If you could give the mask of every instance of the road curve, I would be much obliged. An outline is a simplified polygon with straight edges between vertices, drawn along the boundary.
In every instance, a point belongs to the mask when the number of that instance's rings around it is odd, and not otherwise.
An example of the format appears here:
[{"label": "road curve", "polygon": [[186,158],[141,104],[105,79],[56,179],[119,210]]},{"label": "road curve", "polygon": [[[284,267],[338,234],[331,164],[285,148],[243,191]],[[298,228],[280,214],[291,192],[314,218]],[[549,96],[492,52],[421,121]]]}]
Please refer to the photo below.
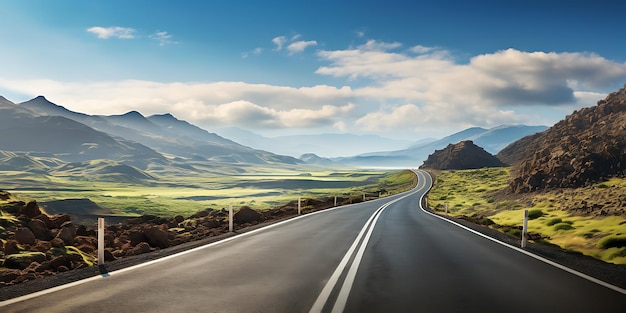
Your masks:
[{"label": "road curve", "polygon": [[625,312],[626,295],[579,277],[465,230],[420,210],[419,201],[431,184],[430,178],[425,172],[417,171],[419,182],[416,189],[403,194],[311,214],[138,267],[112,272],[110,276],[91,279],[47,293],[0,302],[0,311],[5,312],[503,312],[600,312]]}]

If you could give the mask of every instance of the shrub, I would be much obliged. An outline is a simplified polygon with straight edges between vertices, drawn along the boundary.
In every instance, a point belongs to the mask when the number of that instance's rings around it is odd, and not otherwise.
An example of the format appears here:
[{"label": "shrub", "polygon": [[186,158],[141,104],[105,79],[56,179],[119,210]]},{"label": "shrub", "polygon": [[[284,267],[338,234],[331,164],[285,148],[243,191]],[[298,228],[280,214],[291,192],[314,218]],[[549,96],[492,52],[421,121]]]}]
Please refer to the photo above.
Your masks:
[{"label": "shrub", "polygon": [[575,228],[569,223],[559,223],[554,226],[554,229],[558,231],[559,230],[570,230]]},{"label": "shrub", "polygon": [[606,237],[599,241],[598,246],[598,247],[602,249],[606,249],[615,247],[617,248],[626,247],[626,237],[622,236],[609,236],[611,237]]},{"label": "shrub", "polygon": [[542,216],[543,216],[543,212],[540,210],[536,209],[534,210],[530,210],[528,213],[528,218],[532,220],[532,219],[536,219]]},{"label": "shrub", "polygon": [[550,220],[545,224],[548,226],[552,226],[562,222],[562,219],[560,218],[554,218]]},{"label": "shrub", "polygon": [[491,203],[495,202],[495,199],[491,198],[490,197],[487,201],[487,203]]}]

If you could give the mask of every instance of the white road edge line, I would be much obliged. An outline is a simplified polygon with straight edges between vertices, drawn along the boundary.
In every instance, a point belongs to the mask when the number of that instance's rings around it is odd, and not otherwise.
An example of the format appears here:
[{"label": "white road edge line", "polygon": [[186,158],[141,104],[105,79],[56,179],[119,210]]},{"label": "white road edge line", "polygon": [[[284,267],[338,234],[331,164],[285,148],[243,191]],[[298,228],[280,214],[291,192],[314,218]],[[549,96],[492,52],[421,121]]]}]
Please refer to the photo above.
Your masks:
[{"label": "white road edge line", "polygon": [[22,296],[6,300],[0,302],[0,307],[6,306],[55,292],[83,284],[89,282],[120,274],[124,272],[135,270],[149,265],[157,263],[180,256],[234,240],[276,227],[283,224],[288,223],[304,218],[316,215],[321,213],[333,211],[337,209],[349,207],[356,204],[350,204],[348,205],[340,206],[310,213],[265,226],[245,233],[240,234],[201,246],[157,259],[118,270],[110,272],[105,275],[99,275],[62,285],[43,290]]},{"label": "white road edge line", "polygon": [[357,270],[374,227],[379,217],[383,210],[393,203],[412,195],[421,190],[419,179],[418,184],[415,188],[403,195],[395,199],[384,204],[375,211],[365,224],[355,240],[344,256],[331,276],[318,296],[309,313],[321,313],[329,298],[332,291],[336,285],[349,260],[353,254],[365,232],[369,228],[366,237],[361,244],[355,258],[352,263],[347,276],[344,281],[337,299],[333,307],[332,312],[342,312],[347,301]]},{"label": "white road edge line", "polygon": [[[538,260],[585,279],[605,287],[626,295],[626,289],[621,288],[588,275],[565,266],[530,252],[488,236],[465,226],[454,221],[445,218],[436,214],[429,212],[422,207],[422,199],[425,194],[420,199],[419,204],[419,208],[424,212],[430,215],[450,223],[466,230],[484,238],[519,252]],[[422,171],[414,171],[416,174]],[[432,187],[432,177],[431,180],[431,186],[428,188]]]}]

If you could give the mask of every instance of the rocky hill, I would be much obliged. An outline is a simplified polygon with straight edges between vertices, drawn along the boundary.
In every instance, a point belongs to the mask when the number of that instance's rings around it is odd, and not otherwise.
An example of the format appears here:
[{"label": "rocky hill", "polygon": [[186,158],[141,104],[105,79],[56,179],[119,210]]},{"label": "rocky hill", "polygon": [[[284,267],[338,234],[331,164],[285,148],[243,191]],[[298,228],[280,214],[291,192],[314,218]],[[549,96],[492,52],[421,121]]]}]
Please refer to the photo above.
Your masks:
[{"label": "rocky hill", "polygon": [[579,187],[604,180],[611,177],[623,176],[626,170],[626,86],[620,90],[610,94],[603,100],[599,101],[596,106],[586,108],[576,111],[544,132],[526,137],[510,145],[498,154],[498,158],[503,161],[514,165],[515,176],[511,183],[511,187],[514,192],[527,192],[550,188]]},{"label": "rocky hill", "polygon": [[450,144],[445,148],[441,150],[437,150],[432,154],[428,158],[420,168],[436,169],[441,170],[454,169],[458,170],[463,169],[474,169],[478,168],[504,166],[504,164],[494,156],[475,144],[471,140],[467,140],[454,144]]}]

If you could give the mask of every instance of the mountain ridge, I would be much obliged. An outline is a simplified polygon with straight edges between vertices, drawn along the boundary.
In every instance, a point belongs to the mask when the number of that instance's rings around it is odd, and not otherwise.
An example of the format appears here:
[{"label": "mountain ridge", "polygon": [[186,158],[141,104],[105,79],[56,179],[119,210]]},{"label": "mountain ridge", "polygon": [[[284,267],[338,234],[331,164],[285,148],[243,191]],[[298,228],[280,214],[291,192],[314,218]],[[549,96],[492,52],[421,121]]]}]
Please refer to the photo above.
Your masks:
[{"label": "mountain ridge", "polygon": [[510,185],[511,189],[515,192],[530,192],[544,189],[578,187],[586,186],[612,177],[625,176],[626,170],[626,84],[622,89],[608,94],[604,100],[597,101],[597,105],[580,109],[575,111],[545,131],[534,135],[525,137],[503,149],[498,155],[500,159],[514,165],[516,174]]}]

